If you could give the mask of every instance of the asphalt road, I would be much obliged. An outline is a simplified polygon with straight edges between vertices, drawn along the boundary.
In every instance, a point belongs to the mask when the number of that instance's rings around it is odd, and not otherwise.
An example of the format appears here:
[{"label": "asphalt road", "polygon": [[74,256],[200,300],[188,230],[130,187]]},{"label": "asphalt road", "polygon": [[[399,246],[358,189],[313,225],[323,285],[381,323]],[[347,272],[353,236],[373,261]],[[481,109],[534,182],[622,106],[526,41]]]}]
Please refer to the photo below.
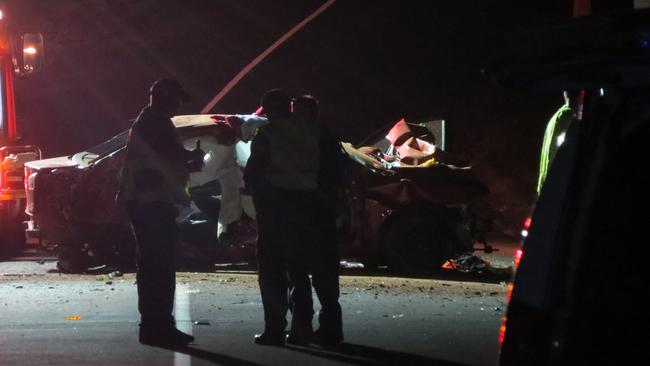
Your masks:
[{"label": "asphalt road", "polygon": [[255,273],[216,272],[212,273],[181,273],[177,274],[176,315],[179,328],[195,335],[197,339],[187,350],[175,351],[140,345],[137,341],[138,320],[136,288],[133,273],[117,277],[105,275],[65,275],[56,273],[54,260],[39,261],[0,261],[0,365],[225,365],[329,365],[344,364],[367,365],[401,364],[409,365],[494,365],[497,361],[497,341],[500,318],[505,314],[506,283],[481,282],[480,278],[427,279],[346,275],[342,277],[342,306],[344,310],[345,344],[340,350],[328,351],[317,348],[269,347],[253,345],[252,334],[263,330],[262,308]]}]

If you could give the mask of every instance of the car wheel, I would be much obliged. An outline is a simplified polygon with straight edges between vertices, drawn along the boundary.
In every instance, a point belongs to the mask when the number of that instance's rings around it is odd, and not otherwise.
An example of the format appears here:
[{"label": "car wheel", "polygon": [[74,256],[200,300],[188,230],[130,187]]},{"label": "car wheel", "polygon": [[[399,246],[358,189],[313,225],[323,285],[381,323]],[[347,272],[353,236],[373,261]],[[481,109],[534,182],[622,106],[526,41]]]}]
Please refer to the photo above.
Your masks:
[{"label": "car wheel", "polygon": [[130,227],[115,229],[114,231],[115,235],[111,238],[114,251],[112,259],[109,263],[115,266],[123,272],[134,272],[136,269],[136,251],[137,244],[133,233]]},{"label": "car wheel", "polygon": [[93,265],[104,265],[118,269],[124,272],[130,272],[135,270],[136,245],[134,235],[129,225],[116,225],[109,224],[105,225],[85,226],[86,231],[84,236],[78,238],[78,240],[87,242],[88,253],[91,253],[90,258]]},{"label": "car wheel", "polygon": [[60,245],[57,249],[57,269],[63,273],[82,273],[92,266],[92,259],[88,254],[87,250],[84,249],[83,245],[67,243]]},{"label": "car wheel", "polygon": [[380,235],[380,246],[383,258],[392,272],[409,273],[428,272],[438,268],[453,255],[454,231],[449,219],[448,211],[445,207],[423,202],[416,202],[408,205],[392,213],[382,227]]}]

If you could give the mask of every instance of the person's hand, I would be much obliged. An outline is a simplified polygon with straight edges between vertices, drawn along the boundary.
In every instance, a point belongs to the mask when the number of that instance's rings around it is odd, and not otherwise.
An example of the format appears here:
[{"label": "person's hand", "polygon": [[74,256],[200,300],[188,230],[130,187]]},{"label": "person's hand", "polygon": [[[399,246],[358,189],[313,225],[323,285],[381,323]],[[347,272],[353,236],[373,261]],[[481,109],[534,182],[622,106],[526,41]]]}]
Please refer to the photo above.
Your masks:
[{"label": "person's hand", "polygon": [[192,149],[193,158],[199,159],[202,161],[204,157],[206,154],[201,148],[197,148],[193,150]]},{"label": "person's hand", "polygon": [[225,116],[227,117],[215,116],[211,118],[215,120],[215,136],[219,144],[228,146],[233,145],[239,140],[241,139],[241,126],[244,120],[239,117],[230,115],[232,116]]},{"label": "person's hand", "polygon": [[188,169],[190,172],[194,172],[201,171],[203,167],[204,163],[205,152],[202,149],[198,148],[193,150],[192,150],[190,155],[190,159],[188,162]]}]

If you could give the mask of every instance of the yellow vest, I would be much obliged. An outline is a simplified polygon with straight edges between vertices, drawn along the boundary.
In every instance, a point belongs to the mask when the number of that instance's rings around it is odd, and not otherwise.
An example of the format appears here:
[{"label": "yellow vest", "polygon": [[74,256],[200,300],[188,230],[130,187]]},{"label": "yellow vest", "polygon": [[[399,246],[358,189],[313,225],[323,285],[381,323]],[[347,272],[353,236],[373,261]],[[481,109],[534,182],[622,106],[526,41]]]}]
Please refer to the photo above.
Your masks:
[{"label": "yellow vest", "polygon": [[318,178],[320,155],[320,129],[316,124],[302,123],[290,118],[280,118],[272,121],[266,126],[262,127],[260,131],[269,141],[271,153],[270,165],[266,173],[266,180],[272,185],[279,188],[291,190],[315,190],[318,186]]}]

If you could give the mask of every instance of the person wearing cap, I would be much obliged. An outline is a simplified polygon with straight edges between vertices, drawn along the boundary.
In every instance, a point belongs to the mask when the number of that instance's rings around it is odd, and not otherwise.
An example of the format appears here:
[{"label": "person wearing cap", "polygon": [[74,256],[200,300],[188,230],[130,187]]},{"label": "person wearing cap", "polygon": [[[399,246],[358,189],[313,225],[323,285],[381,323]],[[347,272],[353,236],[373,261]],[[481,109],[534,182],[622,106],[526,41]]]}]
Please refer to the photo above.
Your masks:
[{"label": "person wearing cap", "polygon": [[190,200],[187,189],[189,173],[201,169],[204,153],[198,148],[191,151],[185,149],[176,133],[171,117],[177,113],[182,103],[188,102],[190,98],[177,79],[163,78],[154,82],[150,89],[150,102],[140,113],[130,129],[117,198],[125,207],[133,228],[137,243],[137,272],[138,308],[141,316],[139,341],[144,344],[165,347],[183,346],[193,341],[193,337],[178,330],[175,326],[175,320],[172,314],[175,286],[174,249],[179,232],[175,219],[178,213],[177,205],[188,205]]},{"label": "person wearing cap", "polygon": [[268,125],[260,127],[251,144],[251,154],[245,169],[244,178],[246,189],[252,193],[258,227],[257,251],[258,277],[264,312],[264,332],[255,336],[255,343],[263,345],[285,345],[286,314],[289,308],[287,289],[291,288],[292,308],[292,318],[290,330],[286,342],[292,344],[308,344],[313,336],[312,326],[313,310],[311,287],[308,275],[311,267],[309,252],[316,241],[317,217],[314,213],[318,183],[319,151],[319,131],[318,126],[297,121],[291,115],[290,99],[285,91],[274,89],[265,93],[262,99],[262,106],[269,121]]}]

